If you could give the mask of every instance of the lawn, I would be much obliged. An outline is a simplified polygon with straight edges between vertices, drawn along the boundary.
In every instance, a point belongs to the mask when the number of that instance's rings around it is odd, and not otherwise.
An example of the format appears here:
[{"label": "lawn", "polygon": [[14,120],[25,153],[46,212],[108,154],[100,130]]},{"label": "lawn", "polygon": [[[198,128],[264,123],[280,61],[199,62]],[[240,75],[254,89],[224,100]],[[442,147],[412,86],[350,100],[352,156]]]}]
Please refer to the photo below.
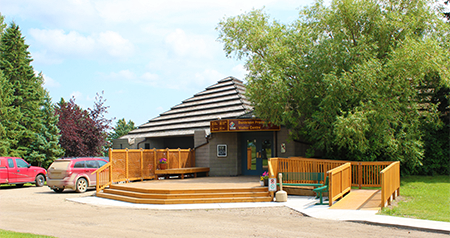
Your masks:
[{"label": "lawn", "polygon": [[381,214],[388,215],[421,219],[440,221],[450,222],[450,176],[408,176],[401,178],[400,197],[397,204],[389,208],[382,209]]},{"label": "lawn", "polygon": [[2,230],[0,228],[0,237],[5,238],[36,238],[53,237],[51,236],[45,236],[28,233],[22,233],[10,231]]}]

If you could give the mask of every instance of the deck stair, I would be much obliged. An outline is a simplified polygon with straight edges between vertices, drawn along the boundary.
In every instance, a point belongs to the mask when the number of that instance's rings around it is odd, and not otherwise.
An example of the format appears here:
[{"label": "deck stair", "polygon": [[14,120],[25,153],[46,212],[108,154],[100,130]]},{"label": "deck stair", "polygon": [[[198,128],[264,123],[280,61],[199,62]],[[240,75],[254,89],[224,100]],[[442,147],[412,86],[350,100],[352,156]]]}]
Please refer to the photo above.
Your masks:
[{"label": "deck stair", "polygon": [[166,188],[150,188],[138,187],[115,185],[111,185],[110,187],[96,194],[99,197],[134,203],[145,204],[182,204],[205,203],[222,203],[245,202],[270,202],[272,199],[268,191],[267,187],[230,188]]}]

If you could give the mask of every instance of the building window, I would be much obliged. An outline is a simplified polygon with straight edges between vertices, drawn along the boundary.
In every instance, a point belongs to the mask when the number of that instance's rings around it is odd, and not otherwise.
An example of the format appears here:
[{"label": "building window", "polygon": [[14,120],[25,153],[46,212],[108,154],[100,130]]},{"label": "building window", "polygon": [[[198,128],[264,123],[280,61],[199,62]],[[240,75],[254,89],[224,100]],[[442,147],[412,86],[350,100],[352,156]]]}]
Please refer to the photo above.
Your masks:
[{"label": "building window", "polygon": [[145,143],[145,145],[144,143],[145,149],[150,149],[150,143]]}]

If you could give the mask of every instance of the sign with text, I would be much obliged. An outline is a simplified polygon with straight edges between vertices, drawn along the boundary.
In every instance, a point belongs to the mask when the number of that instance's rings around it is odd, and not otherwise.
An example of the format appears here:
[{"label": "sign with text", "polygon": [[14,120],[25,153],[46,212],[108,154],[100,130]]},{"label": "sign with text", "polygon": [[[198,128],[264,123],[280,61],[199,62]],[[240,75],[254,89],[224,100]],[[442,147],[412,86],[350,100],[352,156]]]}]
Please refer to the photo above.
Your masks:
[{"label": "sign with text", "polygon": [[268,184],[269,186],[269,191],[277,191],[277,189],[276,178],[269,178]]},{"label": "sign with text", "polygon": [[276,126],[270,123],[266,124],[263,120],[259,119],[228,119],[226,120],[216,120],[210,122],[210,129],[212,133],[217,132],[236,132],[257,131],[279,131],[281,126]]}]

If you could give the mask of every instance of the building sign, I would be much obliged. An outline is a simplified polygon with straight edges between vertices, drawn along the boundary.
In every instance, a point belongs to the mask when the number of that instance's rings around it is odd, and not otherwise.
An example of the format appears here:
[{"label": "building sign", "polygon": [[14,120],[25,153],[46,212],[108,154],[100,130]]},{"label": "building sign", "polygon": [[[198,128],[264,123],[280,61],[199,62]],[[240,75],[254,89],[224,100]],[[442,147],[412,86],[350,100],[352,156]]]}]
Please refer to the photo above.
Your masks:
[{"label": "building sign", "polygon": [[281,126],[276,126],[270,123],[265,125],[263,120],[259,119],[228,119],[226,120],[216,120],[210,122],[210,129],[212,133],[219,132],[232,132],[237,131],[235,132],[257,131],[279,131]]}]

